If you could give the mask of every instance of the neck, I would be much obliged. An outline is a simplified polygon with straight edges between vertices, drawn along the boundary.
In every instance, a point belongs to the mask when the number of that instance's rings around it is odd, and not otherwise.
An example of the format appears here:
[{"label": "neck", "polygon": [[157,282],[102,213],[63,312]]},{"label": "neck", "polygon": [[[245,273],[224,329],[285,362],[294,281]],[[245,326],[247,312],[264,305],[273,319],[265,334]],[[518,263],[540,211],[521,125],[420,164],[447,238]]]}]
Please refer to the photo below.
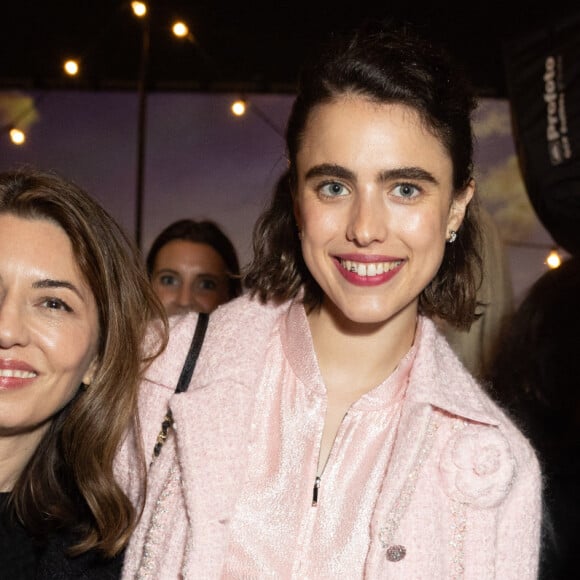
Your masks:
[{"label": "neck", "polygon": [[416,328],[417,314],[416,310],[403,311],[391,319],[378,323],[356,323],[346,319],[334,306],[325,304],[317,311],[310,313],[308,318],[315,350],[323,378],[329,392],[333,390],[340,391],[356,391],[359,396],[381,384],[395,369],[413,344]]},{"label": "neck", "polygon": [[49,424],[47,424],[32,431],[16,434],[0,432],[0,492],[7,492],[11,491],[22,472],[25,468],[37,447]]}]

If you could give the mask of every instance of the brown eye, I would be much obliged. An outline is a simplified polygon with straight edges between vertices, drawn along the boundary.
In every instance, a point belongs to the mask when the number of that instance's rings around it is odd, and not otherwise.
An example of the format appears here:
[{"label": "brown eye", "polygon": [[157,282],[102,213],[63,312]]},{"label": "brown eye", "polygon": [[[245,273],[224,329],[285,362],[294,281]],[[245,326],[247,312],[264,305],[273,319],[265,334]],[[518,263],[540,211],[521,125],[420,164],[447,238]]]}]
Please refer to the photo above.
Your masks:
[{"label": "brown eye", "polygon": [[46,308],[52,310],[62,310],[68,312],[72,312],[72,308],[69,307],[63,300],[56,298],[47,298],[43,300],[42,305]]}]

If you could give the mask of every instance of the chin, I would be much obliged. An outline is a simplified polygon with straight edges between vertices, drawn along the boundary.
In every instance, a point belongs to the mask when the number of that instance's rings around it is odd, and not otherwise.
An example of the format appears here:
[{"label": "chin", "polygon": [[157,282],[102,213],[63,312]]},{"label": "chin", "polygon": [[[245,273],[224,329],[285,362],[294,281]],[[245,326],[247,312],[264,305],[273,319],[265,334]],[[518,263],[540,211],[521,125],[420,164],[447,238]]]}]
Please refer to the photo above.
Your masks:
[{"label": "chin", "polygon": [[373,325],[371,326],[381,325],[389,321],[392,316],[387,316],[375,314],[361,314],[357,315],[353,315],[350,319],[353,323],[363,325]]},{"label": "chin", "polygon": [[352,324],[374,326],[381,326],[397,319],[403,324],[416,320],[417,312],[417,301],[401,304],[386,304],[384,300],[366,300],[354,297],[346,303],[341,301],[334,304],[335,311],[340,312],[339,316]]},{"label": "chin", "polygon": [[389,320],[394,315],[390,312],[386,312],[383,310],[372,308],[353,308],[351,307],[341,308],[337,306],[338,311],[342,317],[351,323],[363,325],[374,325],[381,324]]}]

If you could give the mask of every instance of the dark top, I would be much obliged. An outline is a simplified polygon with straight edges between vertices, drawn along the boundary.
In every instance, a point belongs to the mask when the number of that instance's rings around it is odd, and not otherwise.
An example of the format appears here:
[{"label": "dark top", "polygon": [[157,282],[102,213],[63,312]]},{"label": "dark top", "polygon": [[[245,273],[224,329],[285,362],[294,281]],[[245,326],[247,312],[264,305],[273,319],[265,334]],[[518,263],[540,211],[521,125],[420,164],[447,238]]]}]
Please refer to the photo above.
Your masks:
[{"label": "dark top", "polygon": [[54,534],[44,542],[40,542],[27,533],[23,526],[10,517],[6,509],[8,494],[0,492],[0,577],[15,580],[66,580],[70,579],[89,580],[117,580],[121,576],[123,553],[110,560],[105,558],[95,551],[90,551],[74,558],[67,556],[67,550],[73,543],[72,537],[65,533]]}]

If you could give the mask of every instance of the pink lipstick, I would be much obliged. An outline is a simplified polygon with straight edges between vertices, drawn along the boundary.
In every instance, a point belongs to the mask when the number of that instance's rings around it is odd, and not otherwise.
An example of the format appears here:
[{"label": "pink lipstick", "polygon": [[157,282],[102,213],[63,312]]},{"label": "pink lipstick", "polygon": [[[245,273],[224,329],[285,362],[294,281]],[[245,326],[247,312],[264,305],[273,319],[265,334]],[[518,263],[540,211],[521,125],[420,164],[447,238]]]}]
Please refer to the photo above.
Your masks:
[{"label": "pink lipstick", "polygon": [[28,385],[39,375],[31,366],[24,362],[14,359],[0,359],[0,389],[7,389],[7,390],[20,388]]},{"label": "pink lipstick", "polygon": [[365,255],[348,254],[335,257],[335,263],[341,275],[349,282],[358,286],[376,286],[384,284],[396,276],[401,269],[405,261],[399,258],[387,256]]}]

